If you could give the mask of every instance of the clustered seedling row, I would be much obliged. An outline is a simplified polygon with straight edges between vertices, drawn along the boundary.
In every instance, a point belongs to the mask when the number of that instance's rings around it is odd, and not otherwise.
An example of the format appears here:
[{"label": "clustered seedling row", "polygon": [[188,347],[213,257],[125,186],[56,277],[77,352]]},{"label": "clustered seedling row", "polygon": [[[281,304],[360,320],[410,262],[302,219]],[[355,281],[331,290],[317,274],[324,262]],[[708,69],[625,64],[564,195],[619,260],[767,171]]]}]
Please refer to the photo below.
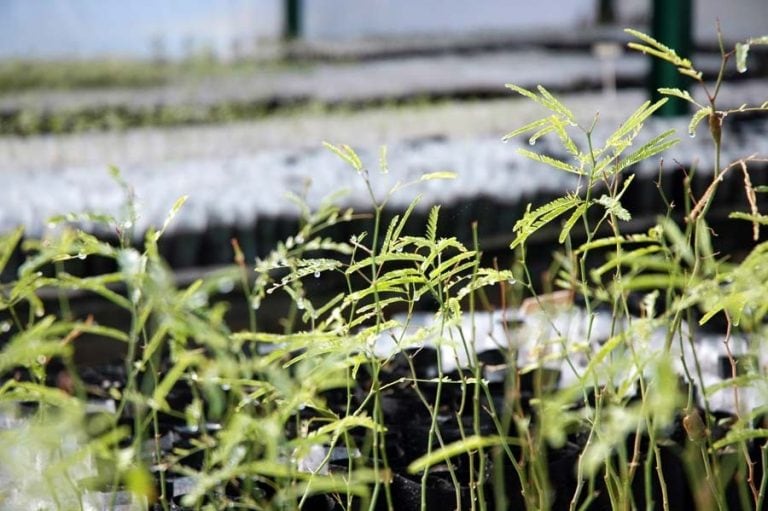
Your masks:
[{"label": "clustered seedling row", "polygon": [[[661,91],[695,105],[689,132],[706,120],[716,155],[711,184],[697,197],[690,191],[683,204],[670,204],[656,226],[643,233],[623,234],[621,224],[632,217],[621,201],[631,190],[633,165],[678,143],[670,130],[638,146],[634,143],[645,122],[666,100],[643,103],[606,141],[593,140],[594,124],[581,126],[571,110],[541,86],[535,91],[509,86],[549,112],[506,136],[557,137],[569,157],[560,159],[521,148],[521,155],[578,177],[580,185],[570,194],[527,211],[513,228],[516,262],[510,270],[482,266],[477,239],[470,246],[438,234],[440,206],[430,209],[424,236],[410,235],[406,226],[418,200],[385,225],[382,214],[392,192],[381,198],[371,188],[366,165],[349,146],[326,144],[367,183],[372,206],[372,229],[342,241],[325,236],[328,228],[355,216],[328,201],[315,211],[301,205],[301,229],[250,269],[236,241],[234,266],[178,289],[157,244],[184,201],[179,200],[161,229],[147,232],[142,251],[129,244],[136,211],[129,207],[126,219],[92,217],[119,232],[120,244],[110,244],[64,223],[56,236],[24,244],[30,254],[12,282],[0,284],[1,332],[7,340],[0,353],[0,409],[4,423],[0,436],[2,459],[17,461],[0,469],[0,507],[40,509],[151,508],[156,509],[544,509],[640,508],[763,509],[768,481],[765,406],[742,407],[747,390],[765,396],[764,317],[768,308],[768,245],[759,242],[759,228],[768,221],[757,207],[760,188],[752,185],[748,167],[761,159],[754,155],[729,163],[719,162],[725,116],[765,110],[766,104],[719,111],[716,102],[726,64],[734,55],[743,71],[750,45],[767,43],[765,38],[751,40],[724,54],[715,87],[708,86],[691,62],[642,33],[629,31],[638,41],[629,46],[667,61],[704,88],[705,104],[679,89]],[[706,216],[724,175],[741,171],[749,212],[731,216],[753,223],[756,244],[741,262],[714,252]],[[49,313],[39,295],[43,289],[84,291],[98,295],[131,318],[125,330],[70,316],[63,292],[58,314]],[[540,296],[526,262],[527,241],[545,226],[558,225],[563,252],[556,258],[553,276],[561,294]],[[704,379],[695,327],[723,317],[728,380],[712,385]],[[73,345],[84,335],[115,340],[126,348],[122,366],[82,369],[75,366]],[[227,303],[211,302],[223,283],[238,282],[249,306],[249,329],[233,333],[226,323]],[[257,311],[278,294],[291,299],[281,333],[259,328]],[[66,260],[101,256],[116,261],[118,271],[83,278],[65,272]],[[558,329],[561,304],[576,299],[584,306],[578,322],[585,339],[573,341]],[[522,295],[531,296],[520,311],[537,310],[545,337],[532,345],[521,338],[525,321],[510,305]],[[479,323],[491,295],[500,297],[491,344],[479,349],[486,334]],[[329,275],[343,283],[345,290],[328,299],[318,300],[311,291]],[[23,234],[21,228],[0,239],[0,272],[5,267]],[[734,393],[732,413],[710,408],[710,397],[723,390]],[[592,343],[602,309],[611,311],[600,342]],[[685,224],[673,223],[671,212],[683,208]],[[450,172],[424,175],[421,180],[452,178]],[[428,300],[433,309],[427,321],[420,310]],[[386,151],[381,152],[380,171],[387,172]],[[563,367],[571,376],[562,386]],[[585,240],[571,236],[578,227]]]}]

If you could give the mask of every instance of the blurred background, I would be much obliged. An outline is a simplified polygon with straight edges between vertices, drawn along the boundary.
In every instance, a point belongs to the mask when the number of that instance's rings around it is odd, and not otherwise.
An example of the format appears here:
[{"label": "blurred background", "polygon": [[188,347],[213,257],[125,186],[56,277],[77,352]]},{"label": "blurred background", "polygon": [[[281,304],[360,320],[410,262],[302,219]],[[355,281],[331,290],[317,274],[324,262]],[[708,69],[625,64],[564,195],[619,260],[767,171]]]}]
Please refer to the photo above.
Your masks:
[{"label": "blurred background", "polygon": [[[162,249],[175,269],[191,274],[233,262],[230,238],[238,238],[249,261],[267,253],[277,241],[295,232],[299,210],[284,197],[292,191],[314,206],[340,187],[349,191],[340,201],[355,208],[370,208],[363,181],[322,146],[322,141],[352,145],[375,171],[381,146],[388,146],[389,174],[371,173],[375,191],[381,195],[396,182],[416,178],[426,171],[457,171],[457,180],[427,182],[389,202],[392,213],[404,207],[417,192],[423,194],[421,213],[434,203],[443,203],[442,229],[469,242],[472,222],[478,221],[482,249],[491,255],[506,253],[513,226],[527,202],[545,200],[572,188],[576,183],[515,153],[520,141],[501,144],[503,134],[541,116],[542,111],[505,88],[505,82],[531,88],[541,84],[560,95],[587,126],[599,111],[598,134],[613,130],[659,86],[686,87],[652,65],[648,57],[627,51],[625,26],[645,31],[692,57],[709,80],[715,78],[720,62],[716,24],[718,19],[726,47],[767,30],[768,4],[762,0],[539,0],[261,0],[1,0],[0,13],[0,232],[24,224],[27,238],[45,235],[52,214],[87,212],[126,213],[126,194],[106,169],[115,165],[130,185],[139,210],[135,228],[137,240],[149,225],[161,225],[176,198],[188,194],[189,200],[172,225]],[[750,54],[748,75],[739,75],[730,61],[721,106],[768,100],[767,55],[756,46]],[[649,177],[632,198],[637,230],[651,223],[660,203],[651,178],[658,175],[659,159],[635,170]],[[765,151],[766,125],[760,118],[732,122],[738,135],[729,156]],[[666,157],[680,168],[697,162],[704,167],[711,153],[705,136],[686,140]],[[671,125],[687,132],[685,113],[678,105],[648,127],[648,136]],[[538,150],[556,156],[563,152],[556,144],[543,140]],[[81,221],[82,227],[100,230],[100,226]],[[346,237],[360,226],[336,233]],[[543,235],[541,247],[554,241]]]}]

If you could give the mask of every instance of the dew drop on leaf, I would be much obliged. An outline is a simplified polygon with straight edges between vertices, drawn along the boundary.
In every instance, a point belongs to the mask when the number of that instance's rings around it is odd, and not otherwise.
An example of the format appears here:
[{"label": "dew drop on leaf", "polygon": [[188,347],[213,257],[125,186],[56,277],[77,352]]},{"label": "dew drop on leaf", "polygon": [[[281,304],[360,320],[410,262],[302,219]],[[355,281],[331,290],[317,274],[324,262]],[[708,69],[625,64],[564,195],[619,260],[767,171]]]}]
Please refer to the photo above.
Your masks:
[{"label": "dew drop on leaf", "polygon": [[219,281],[217,285],[217,289],[219,293],[226,294],[230,292],[234,289],[234,281],[225,279],[220,281]]}]

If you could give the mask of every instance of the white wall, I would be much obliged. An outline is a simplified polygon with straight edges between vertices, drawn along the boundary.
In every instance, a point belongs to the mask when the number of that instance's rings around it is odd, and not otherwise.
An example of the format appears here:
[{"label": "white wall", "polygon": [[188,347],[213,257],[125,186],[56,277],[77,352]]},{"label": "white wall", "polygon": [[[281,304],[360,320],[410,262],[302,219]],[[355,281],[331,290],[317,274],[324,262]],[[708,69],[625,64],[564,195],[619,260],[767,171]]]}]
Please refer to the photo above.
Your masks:
[{"label": "white wall", "polygon": [[305,17],[304,32],[306,40],[335,39],[352,39],[364,37],[443,34],[448,33],[475,33],[483,31],[506,31],[518,29],[534,30],[542,28],[555,28],[575,30],[594,19],[596,0],[305,0]]},{"label": "white wall", "polygon": [[[230,56],[234,44],[242,50],[252,49],[257,42],[280,38],[283,24],[283,0],[0,0],[0,58],[17,57],[50,58],[70,57],[83,58],[114,55],[147,58],[160,51],[168,58],[184,57],[191,52],[210,50],[220,57]],[[484,31],[535,30],[539,28],[577,29],[594,18],[595,0],[539,0],[533,8],[530,0],[303,0],[304,35],[306,40],[341,39],[352,40],[364,37],[396,37],[405,35],[470,34]]]},{"label": "white wall", "polygon": [[714,43],[716,39],[716,21],[719,17],[722,34],[726,41],[734,42],[746,39],[750,37],[768,35],[768,0],[696,0],[694,14],[694,36],[697,41]]},{"label": "white wall", "polygon": [[169,58],[185,57],[187,53],[209,50],[224,58],[229,57],[236,45],[243,52],[253,48],[259,40],[279,37],[282,25],[282,0],[0,0],[0,58],[16,57],[49,58],[73,57],[84,58],[107,56],[153,57],[159,51]]},{"label": "white wall", "polygon": [[[284,0],[0,0],[0,59],[12,57],[54,58],[69,57],[88,58],[113,55],[147,58],[160,51],[169,58],[179,58],[208,49],[223,58],[231,56],[235,47],[246,53],[258,47],[261,41],[279,39],[282,29]],[[351,40],[364,37],[398,37],[408,35],[469,34],[487,31],[497,32],[545,29],[576,30],[593,21],[598,0],[304,0],[304,34],[308,41],[332,39]],[[751,36],[768,34],[768,0],[694,0],[694,23],[696,40],[702,42],[715,42],[714,22],[719,16],[726,39],[734,41]],[[649,14],[652,0],[615,0],[619,23],[635,26]]]}]

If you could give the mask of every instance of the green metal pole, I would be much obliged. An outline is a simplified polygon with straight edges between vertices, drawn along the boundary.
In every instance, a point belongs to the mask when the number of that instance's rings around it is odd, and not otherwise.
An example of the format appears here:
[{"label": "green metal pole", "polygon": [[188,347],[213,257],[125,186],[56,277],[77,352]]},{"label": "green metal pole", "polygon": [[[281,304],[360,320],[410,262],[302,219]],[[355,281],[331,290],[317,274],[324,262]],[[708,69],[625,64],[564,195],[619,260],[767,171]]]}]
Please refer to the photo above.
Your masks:
[{"label": "green metal pole", "polygon": [[614,0],[599,0],[598,5],[598,22],[602,24],[613,24],[616,20],[615,11]]},{"label": "green metal pole", "polygon": [[293,40],[301,36],[302,22],[302,0],[284,0],[284,26],[283,35],[286,40]]},{"label": "green metal pole", "polygon": [[[692,0],[653,0],[653,6],[651,32],[652,37],[676,51],[680,56],[688,58],[691,54],[693,46],[692,29]],[[675,67],[671,64],[650,56],[651,61],[650,82],[650,95],[654,102],[662,97],[657,89],[661,87],[676,88],[684,90],[688,87],[690,79],[678,73]],[[657,115],[664,117],[684,115],[688,113],[688,102],[675,98],[670,98],[666,105],[657,111]]]}]

